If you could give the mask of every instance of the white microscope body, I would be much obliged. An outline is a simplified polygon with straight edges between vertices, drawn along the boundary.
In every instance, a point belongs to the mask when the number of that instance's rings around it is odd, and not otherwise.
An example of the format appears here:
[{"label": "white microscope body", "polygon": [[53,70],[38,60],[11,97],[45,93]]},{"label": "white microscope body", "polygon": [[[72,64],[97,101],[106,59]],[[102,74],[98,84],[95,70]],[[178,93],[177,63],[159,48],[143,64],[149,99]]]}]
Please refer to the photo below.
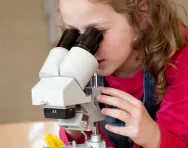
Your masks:
[{"label": "white microscope body", "polygon": [[[50,118],[57,119],[59,125],[66,129],[73,130],[81,130],[87,139],[85,144],[79,145],[74,144],[70,147],[106,148],[106,142],[100,138],[100,136],[97,122],[104,120],[104,116],[102,114],[97,101],[96,100],[96,96],[100,94],[100,89],[97,85],[97,75],[98,63],[94,56],[99,46],[100,42],[103,38],[102,34],[97,29],[93,28],[88,28],[83,34],[78,37],[78,33],[74,30],[66,31],[63,35],[57,47],[52,49],[49,54],[39,74],[40,80],[32,89],[32,105],[43,105],[44,112],[45,118]],[[89,139],[83,131],[93,131],[93,133]],[[90,82],[91,86],[86,86]]]}]

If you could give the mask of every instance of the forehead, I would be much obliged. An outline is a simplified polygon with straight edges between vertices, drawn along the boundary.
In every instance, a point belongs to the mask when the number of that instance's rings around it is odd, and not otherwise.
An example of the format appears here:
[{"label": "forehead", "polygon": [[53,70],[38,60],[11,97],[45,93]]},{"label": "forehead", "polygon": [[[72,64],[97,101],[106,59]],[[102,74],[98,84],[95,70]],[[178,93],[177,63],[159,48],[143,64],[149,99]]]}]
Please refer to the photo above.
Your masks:
[{"label": "forehead", "polygon": [[115,12],[112,7],[106,4],[98,3],[93,3],[88,0],[60,0],[59,3],[59,8],[63,18],[63,22],[64,20],[65,24],[76,25],[77,27],[81,27],[85,25],[87,22],[87,24],[91,24],[99,22],[103,22],[112,20],[115,14]]}]

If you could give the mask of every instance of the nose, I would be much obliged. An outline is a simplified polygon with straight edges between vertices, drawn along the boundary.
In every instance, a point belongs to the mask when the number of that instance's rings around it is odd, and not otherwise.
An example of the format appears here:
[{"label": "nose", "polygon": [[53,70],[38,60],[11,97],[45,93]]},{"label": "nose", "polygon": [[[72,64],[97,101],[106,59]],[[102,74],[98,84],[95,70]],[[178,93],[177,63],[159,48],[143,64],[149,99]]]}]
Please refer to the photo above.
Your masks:
[{"label": "nose", "polygon": [[100,60],[100,47],[95,54],[94,57],[98,60]]}]

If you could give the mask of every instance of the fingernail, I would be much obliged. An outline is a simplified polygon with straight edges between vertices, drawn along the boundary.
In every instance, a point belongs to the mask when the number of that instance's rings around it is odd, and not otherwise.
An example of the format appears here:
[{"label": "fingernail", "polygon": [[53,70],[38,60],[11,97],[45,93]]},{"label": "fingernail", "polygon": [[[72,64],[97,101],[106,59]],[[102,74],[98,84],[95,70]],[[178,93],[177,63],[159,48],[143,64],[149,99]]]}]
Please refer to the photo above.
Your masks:
[{"label": "fingernail", "polygon": [[106,129],[109,129],[109,125],[107,123],[105,126]]},{"label": "fingernail", "polygon": [[105,109],[103,109],[100,111],[104,114],[105,113]]},{"label": "fingernail", "polygon": [[101,91],[105,91],[106,90],[103,86],[101,89]]},{"label": "fingernail", "polygon": [[97,98],[98,102],[100,100],[101,96],[102,95],[98,95]]}]

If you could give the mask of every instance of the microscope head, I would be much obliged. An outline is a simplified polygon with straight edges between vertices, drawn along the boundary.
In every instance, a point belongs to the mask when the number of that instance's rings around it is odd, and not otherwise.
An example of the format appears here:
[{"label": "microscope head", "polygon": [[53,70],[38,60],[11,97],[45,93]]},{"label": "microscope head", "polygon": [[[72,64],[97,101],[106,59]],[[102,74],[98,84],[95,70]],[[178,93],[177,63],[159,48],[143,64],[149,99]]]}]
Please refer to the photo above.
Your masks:
[{"label": "microscope head", "polygon": [[[98,49],[103,37],[102,33],[98,30],[89,26],[86,31],[77,38],[73,46],[67,46],[68,50],[66,50],[66,54],[59,54],[62,49],[53,53],[49,54],[42,69],[45,69],[47,74],[41,75],[40,80],[32,89],[32,105],[43,105],[44,110],[44,114],[46,118],[58,119],[58,122],[61,126],[72,129],[76,129],[91,130],[92,125],[88,126],[84,126],[85,123],[93,122],[100,121],[104,119],[103,115],[101,113],[100,108],[96,105],[95,100],[96,96],[101,93],[97,86],[88,88],[86,89],[87,84],[91,81],[97,71],[98,67],[98,63],[94,56]],[[51,73],[51,65],[55,65],[53,70],[56,70],[52,73]],[[66,44],[69,44],[67,40]],[[93,118],[93,113],[95,114]],[[91,91],[84,91],[89,90]]]},{"label": "microscope head", "polygon": [[66,29],[62,35],[56,47],[51,50],[39,73],[39,77],[40,79],[50,77],[56,77],[60,76],[60,72],[59,67],[61,63],[71,49],[74,45],[76,41],[80,34],[78,30],[74,29]]}]

